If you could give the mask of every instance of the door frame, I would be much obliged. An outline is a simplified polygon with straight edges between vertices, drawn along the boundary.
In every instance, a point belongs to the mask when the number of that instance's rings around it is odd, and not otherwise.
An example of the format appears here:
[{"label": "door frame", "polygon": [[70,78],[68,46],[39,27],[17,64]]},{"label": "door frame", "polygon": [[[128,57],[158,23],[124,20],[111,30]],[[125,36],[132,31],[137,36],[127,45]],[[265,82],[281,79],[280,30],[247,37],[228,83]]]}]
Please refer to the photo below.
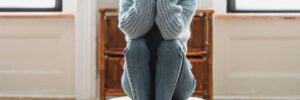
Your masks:
[{"label": "door frame", "polygon": [[75,11],[76,15],[75,16],[75,32],[76,30],[75,37],[75,69],[75,96],[76,100],[96,100],[97,98],[97,91],[99,90],[97,87],[97,77],[96,56],[96,44],[97,38],[96,40],[97,26],[97,0],[74,0],[76,1],[75,6],[76,4]]}]

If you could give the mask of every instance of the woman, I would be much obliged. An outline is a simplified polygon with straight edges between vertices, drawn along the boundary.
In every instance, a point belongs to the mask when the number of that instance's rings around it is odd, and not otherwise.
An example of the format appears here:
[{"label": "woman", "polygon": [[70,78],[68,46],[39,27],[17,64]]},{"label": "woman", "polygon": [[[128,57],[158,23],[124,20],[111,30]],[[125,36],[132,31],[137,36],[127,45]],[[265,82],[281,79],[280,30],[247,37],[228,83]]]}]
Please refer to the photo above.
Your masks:
[{"label": "woman", "polygon": [[125,57],[124,72],[122,76],[122,87],[127,95],[134,100],[185,100],[192,95],[196,85],[196,81],[194,76],[191,71],[192,67],[186,56],[187,50],[187,42],[190,37],[191,33],[189,29],[191,21],[196,9],[197,4],[196,0],[120,0],[119,27],[126,36],[127,46],[124,51]]}]

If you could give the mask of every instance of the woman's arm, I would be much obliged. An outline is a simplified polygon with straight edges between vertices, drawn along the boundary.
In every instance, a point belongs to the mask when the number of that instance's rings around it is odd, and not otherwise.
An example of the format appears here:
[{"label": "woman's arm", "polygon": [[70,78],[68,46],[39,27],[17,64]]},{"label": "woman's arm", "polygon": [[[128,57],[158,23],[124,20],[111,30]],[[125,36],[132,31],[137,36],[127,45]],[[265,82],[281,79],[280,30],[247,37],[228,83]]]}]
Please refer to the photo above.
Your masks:
[{"label": "woman's arm", "polygon": [[180,0],[157,0],[157,13],[156,22],[158,26],[159,27],[163,37],[168,40],[169,39],[173,39],[179,35],[185,29],[183,28],[189,27],[190,24],[193,16],[196,9],[197,4],[197,0],[181,0],[181,2],[178,1]]},{"label": "woman's arm", "polygon": [[119,21],[118,26],[129,38],[130,39],[134,39],[139,37],[145,34],[151,29],[153,24],[154,24],[156,13],[155,14],[156,5],[154,0],[120,0],[120,6]]}]

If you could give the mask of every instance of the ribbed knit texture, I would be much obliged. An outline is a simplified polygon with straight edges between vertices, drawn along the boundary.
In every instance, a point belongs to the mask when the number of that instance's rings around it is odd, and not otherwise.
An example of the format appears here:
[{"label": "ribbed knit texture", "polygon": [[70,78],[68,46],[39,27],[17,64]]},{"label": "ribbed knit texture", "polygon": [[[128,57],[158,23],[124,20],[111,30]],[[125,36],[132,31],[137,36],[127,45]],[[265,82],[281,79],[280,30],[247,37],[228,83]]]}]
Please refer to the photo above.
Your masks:
[{"label": "ribbed knit texture", "polygon": [[189,27],[196,8],[196,0],[157,0],[157,15],[156,22],[159,28],[162,33],[162,35],[166,40],[173,39],[177,39],[184,42],[185,41],[187,41],[190,36],[190,31]]},{"label": "ribbed knit texture", "polygon": [[126,39],[134,39],[144,35],[151,29],[154,23],[156,14],[156,5],[154,0],[120,0],[120,5],[119,22],[118,26],[126,35]]},{"label": "ribbed knit texture", "polygon": [[176,39],[180,41],[186,46],[184,48],[186,52],[187,42],[191,35],[190,29],[190,25],[194,14],[197,7],[197,2],[200,0],[120,0],[119,26],[120,29],[124,32],[126,36],[126,40],[134,39],[144,35],[150,30],[155,22],[159,28],[162,36],[165,40]]}]

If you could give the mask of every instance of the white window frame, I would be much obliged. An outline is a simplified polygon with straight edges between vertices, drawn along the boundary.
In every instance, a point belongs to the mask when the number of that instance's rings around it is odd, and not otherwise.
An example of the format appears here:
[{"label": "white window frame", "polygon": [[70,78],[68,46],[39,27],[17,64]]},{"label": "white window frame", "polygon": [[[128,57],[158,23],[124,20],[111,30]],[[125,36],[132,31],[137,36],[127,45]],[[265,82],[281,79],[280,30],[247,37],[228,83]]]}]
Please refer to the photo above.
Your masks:
[{"label": "white window frame", "polygon": [[[283,9],[262,9],[256,8],[258,9],[253,8],[249,9],[248,7],[246,10],[245,6],[243,9],[238,9],[237,4],[237,0],[227,0],[227,12],[240,13],[299,13],[300,11],[300,9],[285,9],[287,8]],[[300,4],[299,5],[300,7]]]},{"label": "white window frame", "polygon": [[61,12],[62,10],[62,4],[63,6],[62,0],[55,0],[55,6],[53,7],[47,8],[49,7],[39,7],[41,8],[37,7],[5,7],[7,8],[3,7],[0,7],[0,12]]}]

